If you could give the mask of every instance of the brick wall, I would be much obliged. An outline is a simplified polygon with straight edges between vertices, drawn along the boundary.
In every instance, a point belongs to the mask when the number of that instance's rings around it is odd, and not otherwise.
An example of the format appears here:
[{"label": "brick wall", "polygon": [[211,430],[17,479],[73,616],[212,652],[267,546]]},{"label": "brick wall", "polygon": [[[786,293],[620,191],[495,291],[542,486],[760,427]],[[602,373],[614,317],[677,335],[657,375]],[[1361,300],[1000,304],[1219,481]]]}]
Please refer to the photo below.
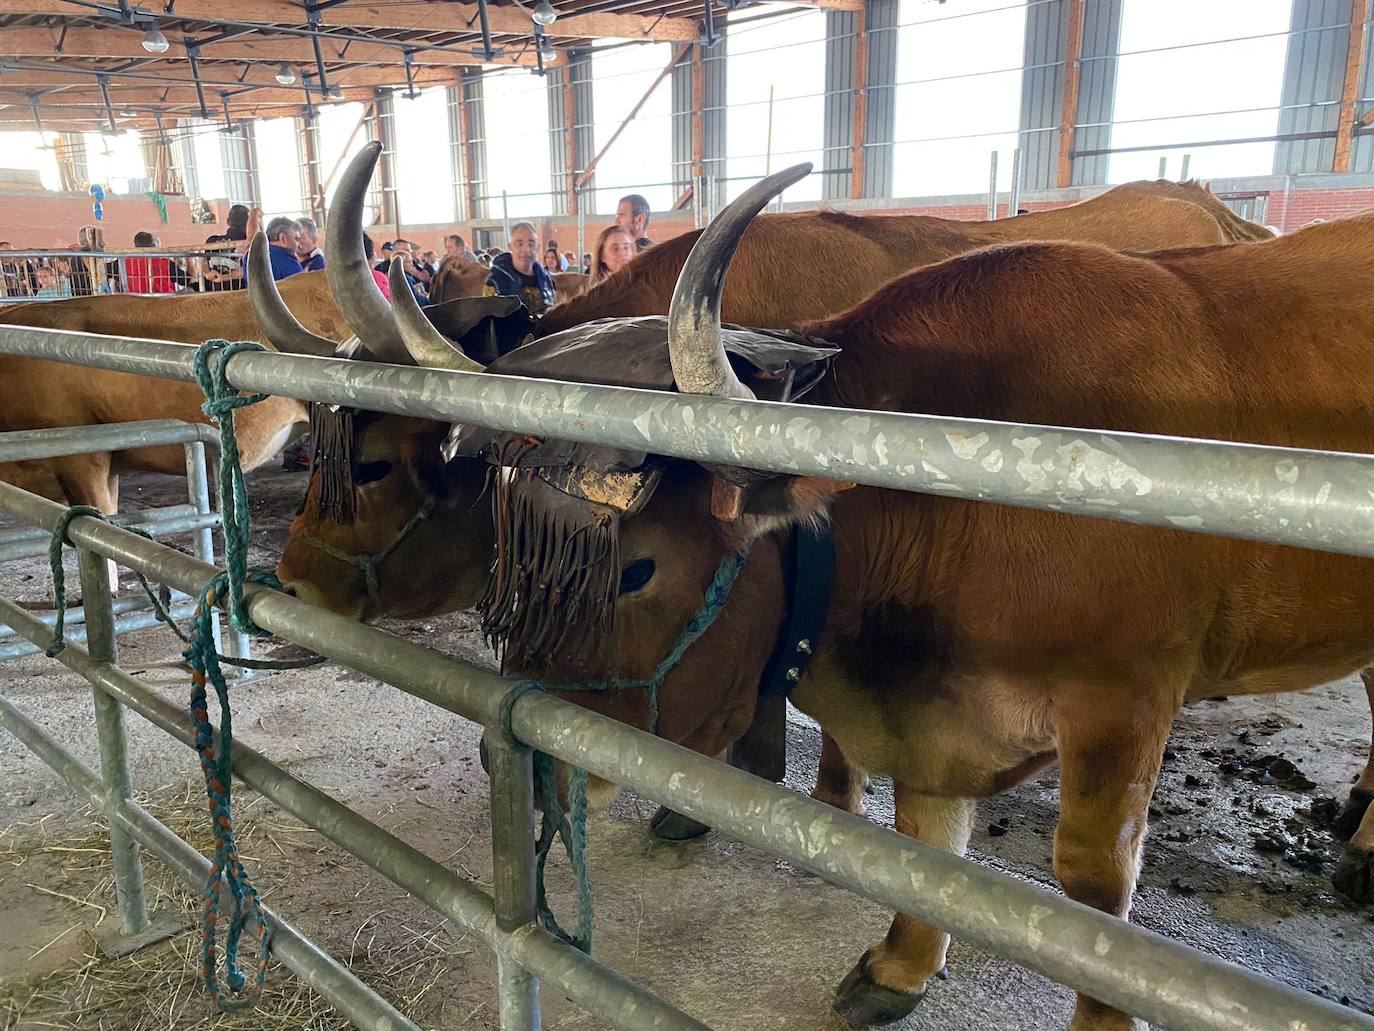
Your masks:
[{"label": "brick wall", "polygon": [[1267,223],[1285,232],[1299,229],[1317,218],[1328,220],[1355,214],[1374,209],[1374,188],[1314,189],[1270,192]]},{"label": "brick wall", "polygon": [[[94,223],[91,197],[70,192],[0,192],[0,240],[8,240],[17,250],[74,246],[80,227]],[[150,197],[141,196],[109,197],[103,204],[102,223],[107,247],[121,249],[132,247],[135,232],[148,231],[157,236],[162,244],[168,247],[203,243],[206,237],[222,230],[215,226],[192,224],[188,199],[184,197],[167,196],[168,224],[163,224],[156,206]]]}]

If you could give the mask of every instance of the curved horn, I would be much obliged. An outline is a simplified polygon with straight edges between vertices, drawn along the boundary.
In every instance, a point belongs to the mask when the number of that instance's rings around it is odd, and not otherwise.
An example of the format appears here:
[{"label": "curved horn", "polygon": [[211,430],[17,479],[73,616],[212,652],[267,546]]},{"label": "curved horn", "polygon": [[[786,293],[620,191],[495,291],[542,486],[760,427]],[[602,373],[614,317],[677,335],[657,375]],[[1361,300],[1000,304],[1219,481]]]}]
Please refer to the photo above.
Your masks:
[{"label": "curved horn", "polygon": [[430,323],[411,292],[401,261],[393,259],[389,272],[389,283],[392,299],[391,314],[407,351],[417,366],[481,373],[485,367],[471,359]]},{"label": "curved horn", "polygon": [[260,230],[255,236],[249,250],[248,261],[248,291],[250,306],[262,332],[269,342],[281,352],[333,358],[336,350],[335,342],[307,330],[293,315],[283,300],[272,276],[267,239]]},{"label": "curved horn", "polygon": [[720,335],[720,304],[725,278],[741,237],[752,219],[779,193],[811,172],[811,163],[801,163],[759,181],[728,206],[708,226],[695,243],[678,278],[669,309],[668,330],[670,359],[678,389],[682,392],[752,400],[753,394],[739,381],[729,363]]},{"label": "curved horn", "polygon": [[363,247],[362,216],[365,199],[372,173],[382,148],[379,142],[371,141],[351,160],[341,175],[326,225],[326,274],[334,301],[343,319],[366,347],[382,361],[409,364],[409,358],[403,342],[390,316],[389,307],[371,274]]}]

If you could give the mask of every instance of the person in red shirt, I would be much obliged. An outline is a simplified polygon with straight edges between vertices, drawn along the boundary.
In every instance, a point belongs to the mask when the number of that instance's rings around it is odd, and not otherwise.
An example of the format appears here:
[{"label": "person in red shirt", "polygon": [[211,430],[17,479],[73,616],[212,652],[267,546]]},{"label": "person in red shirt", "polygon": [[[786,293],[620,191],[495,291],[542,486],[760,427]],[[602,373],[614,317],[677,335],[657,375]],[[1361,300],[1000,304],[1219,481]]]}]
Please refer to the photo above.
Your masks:
[{"label": "person in red shirt", "polygon": [[[125,292],[141,294],[171,294],[177,291],[178,272],[171,259],[164,257],[136,257],[124,259]],[[156,237],[146,231],[135,234],[134,247],[150,248],[158,245]]]}]

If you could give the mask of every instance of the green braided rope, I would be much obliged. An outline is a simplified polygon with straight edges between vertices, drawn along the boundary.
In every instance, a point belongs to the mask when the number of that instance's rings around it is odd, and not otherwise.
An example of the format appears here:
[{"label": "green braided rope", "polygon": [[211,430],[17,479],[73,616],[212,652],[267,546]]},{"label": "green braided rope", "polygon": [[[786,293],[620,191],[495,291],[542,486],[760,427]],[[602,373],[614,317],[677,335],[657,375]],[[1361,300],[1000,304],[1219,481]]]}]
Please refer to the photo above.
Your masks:
[{"label": "green braided rope", "polygon": [[[586,851],[587,800],[588,772],[575,766],[571,770],[568,788],[568,808],[565,813],[557,792],[556,763],[552,757],[536,750],[533,757],[536,800],[543,814],[536,850],[536,904],[540,926],[590,955],[594,922],[594,909]],[[517,683],[503,698],[499,712],[500,726],[514,738],[511,722],[515,702],[532,691],[567,692],[646,689],[650,708],[650,732],[657,735],[659,715],[659,692],[666,678],[681,661],[688,648],[706,632],[720,614],[748,557],[749,545],[724,557],[706,591],[704,602],[649,679],[564,685],[545,685],[531,679]],[[577,891],[577,933],[571,935],[559,925],[546,896],[545,867],[555,837],[562,841],[572,869]]]},{"label": "green braided rope", "polygon": [[265,394],[243,395],[227,381],[226,367],[229,358],[244,351],[268,351],[262,344],[250,341],[230,342],[217,338],[206,342],[196,350],[193,366],[195,377],[207,399],[201,410],[217,422],[220,431],[221,449],[217,487],[221,505],[225,543],[230,620],[235,629],[253,636],[268,636],[268,632],[254,625],[247,613],[242,586],[247,573],[247,553],[249,537],[249,507],[232,414],[234,410],[260,402],[270,396]]},{"label": "green braided rope", "polygon": [[43,654],[52,659],[65,650],[65,612],[66,606],[65,571],[63,567],[62,550],[64,546],[71,543],[66,536],[72,519],[83,516],[89,516],[104,520],[105,516],[97,507],[78,505],[69,507],[62,515],[53,530],[49,548],[49,558],[52,572],[56,611],[53,639]]}]

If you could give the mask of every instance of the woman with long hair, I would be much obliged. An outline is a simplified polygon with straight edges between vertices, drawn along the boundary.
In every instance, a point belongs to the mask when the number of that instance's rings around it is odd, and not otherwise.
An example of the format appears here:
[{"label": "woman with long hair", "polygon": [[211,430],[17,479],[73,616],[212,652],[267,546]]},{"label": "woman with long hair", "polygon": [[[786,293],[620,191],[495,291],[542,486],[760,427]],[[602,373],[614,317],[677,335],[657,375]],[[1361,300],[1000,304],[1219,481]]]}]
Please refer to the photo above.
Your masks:
[{"label": "woman with long hair", "polygon": [[628,231],[617,225],[612,225],[603,230],[599,236],[594,250],[589,287],[594,286],[602,280],[627,265],[636,253],[634,240]]}]

